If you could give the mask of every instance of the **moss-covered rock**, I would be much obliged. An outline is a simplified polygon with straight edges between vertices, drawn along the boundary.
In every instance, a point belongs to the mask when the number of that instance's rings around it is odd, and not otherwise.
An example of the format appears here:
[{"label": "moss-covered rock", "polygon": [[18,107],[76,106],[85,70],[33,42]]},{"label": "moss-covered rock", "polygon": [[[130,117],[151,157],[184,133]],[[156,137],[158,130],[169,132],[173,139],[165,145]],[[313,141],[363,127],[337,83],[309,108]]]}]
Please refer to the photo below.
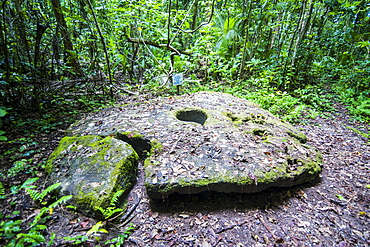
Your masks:
[{"label": "moss-covered rock", "polygon": [[111,108],[90,116],[74,124],[68,131],[69,136],[84,135],[113,135],[135,145],[144,143],[147,159],[144,163],[145,175],[145,184],[149,195],[153,198],[163,198],[174,192],[190,194],[209,190],[223,192],[257,192],[273,186],[291,186],[306,182],[316,178],[321,171],[322,156],[318,150],[306,144],[308,138],[290,124],[283,122],[273,115],[251,102],[227,94],[219,93],[202,92],[193,94],[175,97],[159,98],[144,102],[126,105],[120,108]]},{"label": "moss-covered rock", "polygon": [[50,156],[47,162],[46,170],[50,175],[50,183],[62,182],[59,193],[62,195],[73,195],[73,201],[80,211],[87,213],[92,213],[98,207],[104,208],[108,206],[115,192],[121,190],[127,192],[135,182],[138,158],[137,154],[131,146],[125,142],[109,136],[104,138],[96,135],[88,135],[84,136],[78,136],[64,137],[60,142],[58,147]]}]

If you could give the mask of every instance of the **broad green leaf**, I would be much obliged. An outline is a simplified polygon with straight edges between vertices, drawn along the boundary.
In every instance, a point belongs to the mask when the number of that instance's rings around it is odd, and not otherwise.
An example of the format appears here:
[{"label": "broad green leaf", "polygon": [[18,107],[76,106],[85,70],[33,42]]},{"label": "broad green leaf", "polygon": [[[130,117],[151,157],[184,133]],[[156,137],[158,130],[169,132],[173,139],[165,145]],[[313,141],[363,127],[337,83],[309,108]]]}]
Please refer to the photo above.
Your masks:
[{"label": "broad green leaf", "polygon": [[100,230],[102,230],[99,228],[103,226],[103,223],[100,221],[96,223],[86,234],[86,236],[89,236],[99,231]]},{"label": "broad green leaf", "polygon": [[102,228],[101,229],[100,228],[98,232],[106,233],[110,233],[108,231]]},{"label": "broad green leaf", "polygon": [[40,178],[36,177],[34,178],[30,178],[25,181],[22,185],[21,188],[34,188],[37,186],[31,185],[32,184],[38,180]]},{"label": "broad green leaf", "polygon": [[342,196],[337,194],[336,197],[341,200],[346,201],[346,199]]},{"label": "broad green leaf", "polygon": [[1,117],[5,116],[7,112],[5,110],[1,109],[0,110],[0,117]]}]

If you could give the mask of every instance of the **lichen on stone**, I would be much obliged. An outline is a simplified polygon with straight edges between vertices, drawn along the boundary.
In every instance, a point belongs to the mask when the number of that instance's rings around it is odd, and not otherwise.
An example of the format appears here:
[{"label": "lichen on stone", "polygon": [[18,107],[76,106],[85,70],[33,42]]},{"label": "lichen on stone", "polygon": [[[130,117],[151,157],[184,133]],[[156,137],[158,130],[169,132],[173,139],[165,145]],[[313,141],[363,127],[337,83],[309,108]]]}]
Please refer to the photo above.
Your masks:
[{"label": "lichen on stone", "polygon": [[61,140],[57,149],[52,153],[47,162],[46,170],[50,175],[50,183],[62,182],[59,193],[63,195],[69,194],[73,195],[73,201],[80,210],[90,213],[93,212],[94,208],[108,206],[113,195],[116,191],[121,190],[128,192],[133,185],[136,177],[137,163],[139,158],[137,154],[130,145],[111,136],[103,137],[91,135],[79,136],[65,137]]},{"label": "lichen on stone", "polygon": [[145,172],[145,184],[149,196],[153,198],[163,198],[174,192],[189,194],[210,190],[222,192],[257,192],[272,187],[291,186],[316,179],[321,171],[322,156],[318,150],[306,144],[307,138],[302,132],[296,129],[290,124],[282,121],[269,112],[246,100],[222,93],[200,92],[176,97],[158,98],[143,102],[125,105],[118,110],[113,109],[94,114],[74,124],[68,131],[68,135],[73,136],[93,135],[106,136],[112,135],[133,145],[137,152],[145,152],[144,168]]}]

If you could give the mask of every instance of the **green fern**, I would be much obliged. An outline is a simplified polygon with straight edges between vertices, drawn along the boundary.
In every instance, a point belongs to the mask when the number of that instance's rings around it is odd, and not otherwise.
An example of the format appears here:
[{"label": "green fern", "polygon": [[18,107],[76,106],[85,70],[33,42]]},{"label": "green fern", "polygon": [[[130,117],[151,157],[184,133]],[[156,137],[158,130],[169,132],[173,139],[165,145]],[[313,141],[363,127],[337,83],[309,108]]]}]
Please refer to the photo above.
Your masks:
[{"label": "green fern", "polygon": [[64,204],[74,196],[71,195],[66,195],[68,196],[64,196],[59,199],[55,202],[51,204],[48,208],[51,209],[49,208],[54,208],[59,205],[62,204]]},{"label": "green fern", "polygon": [[45,238],[38,232],[34,233],[21,233],[17,234],[17,239],[19,239],[17,243],[17,246],[28,246],[24,244],[28,243],[32,245],[30,246],[36,246],[45,242]]},{"label": "green fern", "polygon": [[55,202],[51,204],[47,207],[44,207],[40,209],[40,213],[36,216],[31,226],[35,226],[41,219],[44,215],[44,214],[48,212],[51,213],[53,209],[59,205],[64,204],[73,197],[71,196],[73,195],[67,195],[69,196],[64,196],[59,199]]},{"label": "green fern", "polygon": [[110,202],[110,206],[116,206],[117,203],[119,199],[122,195],[124,192],[124,190],[119,190],[115,192]]},{"label": "green fern", "polygon": [[51,185],[41,192],[39,192],[30,188],[27,188],[26,191],[31,197],[34,201],[37,201],[42,202],[46,195],[47,195],[52,191],[59,187],[62,184],[60,183],[56,183]]},{"label": "green fern", "polygon": [[37,178],[30,178],[26,180],[23,184],[19,186],[20,185],[15,185],[10,188],[11,194],[16,194],[18,193],[20,189],[37,188],[35,187],[37,186],[33,185],[31,185],[39,179],[39,178],[35,177]]},{"label": "green fern", "polygon": [[124,209],[115,207],[116,206],[110,207],[108,207],[105,209],[99,206],[94,208],[97,210],[103,215],[104,219],[108,219],[110,218],[117,213],[119,213],[123,211],[124,211]]},{"label": "green fern", "polygon": [[40,178],[36,177],[34,178],[30,178],[25,181],[21,186],[20,189],[26,188],[24,189],[32,188],[30,189],[35,188],[37,187],[35,185],[31,185],[35,182]]},{"label": "green fern", "polygon": [[0,181],[0,199],[3,199],[7,198],[3,195],[5,195],[5,189],[2,183]]},{"label": "green fern", "polygon": [[109,205],[110,205],[109,207],[105,208],[105,209],[99,206],[95,207],[95,210],[99,211],[103,216],[105,219],[109,219],[110,218],[114,215],[123,211],[125,210],[121,208],[117,208],[116,205],[118,203],[119,199],[122,195],[124,192],[124,190],[119,190],[117,191],[116,191],[112,197],[112,198]]}]

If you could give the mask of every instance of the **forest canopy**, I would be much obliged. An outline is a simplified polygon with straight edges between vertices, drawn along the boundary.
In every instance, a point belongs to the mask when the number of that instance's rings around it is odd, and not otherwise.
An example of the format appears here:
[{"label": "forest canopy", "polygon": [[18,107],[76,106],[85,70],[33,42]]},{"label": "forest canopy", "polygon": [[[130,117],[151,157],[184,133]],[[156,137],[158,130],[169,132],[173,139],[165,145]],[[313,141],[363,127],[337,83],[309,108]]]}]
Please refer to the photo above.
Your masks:
[{"label": "forest canopy", "polygon": [[0,107],[5,111],[10,108],[17,109],[40,109],[55,101],[56,94],[64,90],[71,91],[71,84],[91,93],[99,92],[112,96],[122,88],[139,90],[146,89],[162,90],[166,80],[176,73],[183,73],[186,83],[183,90],[196,91],[209,89],[228,92],[252,99],[268,108],[267,102],[278,95],[292,101],[297,107],[296,97],[301,102],[320,108],[323,101],[319,97],[324,84],[336,91],[345,102],[351,105],[354,113],[364,117],[369,116],[370,72],[370,5],[367,1],[337,0],[309,0],[305,1],[281,0],[268,1],[262,0],[183,0],[156,1],[150,0],[125,1],[111,0],[98,1],[90,0],[53,0],[49,1],[35,0],[2,0],[0,11]]}]

